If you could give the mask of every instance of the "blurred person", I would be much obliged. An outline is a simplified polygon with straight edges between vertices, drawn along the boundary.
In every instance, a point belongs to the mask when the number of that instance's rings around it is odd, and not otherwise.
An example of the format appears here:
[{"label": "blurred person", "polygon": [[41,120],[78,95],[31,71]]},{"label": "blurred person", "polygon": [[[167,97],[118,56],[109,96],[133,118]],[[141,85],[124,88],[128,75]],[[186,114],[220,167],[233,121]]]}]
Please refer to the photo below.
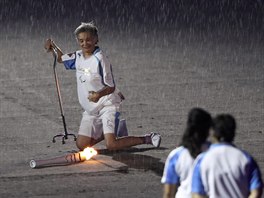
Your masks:
[{"label": "blurred person", "polygon": [[76,74],[78,95],[79,102],[84,110],[77,138],[76,144],[79,149],[82,150],[87,147],[91,147],[104,139],[106,143],[106,147],[110,150],[117,150],[141,144],[151,144],[155,147],[160,147],[161,137],[158,133],[153,132],[142,136],[129,136],[123,135],[121,130],[121,137],[117,137],[116,132],[118,128],[120,112],[119,110],[121,103],[124,98],[120,91],[116,87],[113,75],[111,64],[98,45],[98,28],[91,22],[89,23],[83,23],[74,31],[80,50],[71,53],[65,54],[62,51],[52,39],[46,39],[45,45],[46,51],[55,53],[54,49],[57,53],[58,57],[57,61],[64,64],[65,69],[76,70]]},{"label": "blurred person", "polygon": [[197,155],[208,148],[209,144],[206,140],[209,134],[209,130],[211,126],[212,119],[210,114],[206,111],[200,108],[194,108],[190,110],[188,115],[187,124],[184,134],[183,134],[181,143],[179,147],[170,152],[165,164],[163,176],[161,181],[164,186],[163,198],[170,198],[174,197],[181,198],[186,198],[191,197],[191,190],[190,186],[191,184],[191,180],[190,176],[192,172],[192,167],[195,159]]},{"label": "blurred person", "polygon": [[211,139],[212,140],[212,144],[207,152],[203,153],[197,157],[192,178],[192,198],[202,198],[206,197],[215,198],[260,198],[262,194],[263,184],[260,171],[256,162],[248,153],[238,148],[232,143],[235,137],[236,123],[234,117],[229,114],[220,114],[213,119]]}]

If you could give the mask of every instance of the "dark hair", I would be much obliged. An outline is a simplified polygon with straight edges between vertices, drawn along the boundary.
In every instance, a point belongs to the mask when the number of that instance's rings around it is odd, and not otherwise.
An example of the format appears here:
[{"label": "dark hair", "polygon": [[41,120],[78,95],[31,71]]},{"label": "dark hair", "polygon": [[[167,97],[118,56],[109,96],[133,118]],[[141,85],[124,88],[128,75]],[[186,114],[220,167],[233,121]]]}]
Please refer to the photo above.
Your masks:
[{"label": "dark hair", "polygon": [[235,136],[236,124],[235,118],[232,115],[228,114],[219,114],[221,115],[217,115],[213,120],[213,123],[212,128],[214,132],[213,133],[214,137],[217,138],[218,141],[223,142],[221,141],[229,142],[229,143],[233,142]]},{"label": "dark hair", "polygon": [[212,120],[211,115],[206,111],[200,108],[195,108],[191,109],[188,115],[187,124],[187,126],[183,135],[181,145],[188,149],[192,157],[194,158],[199,154],[201,153],[201,147],[202,145],[206,140],[209,134],[209,130],[211,126]]},{"label": "dark hair", "polygon": [[79,33],[84,32],[88,32],[92,34],[94,36],[98,37],[98,30],[96,26],[95,27],[94,22],[84,23],[82,22],[80,26],[78,26],[74,32],[75,36],[77,37]]}]

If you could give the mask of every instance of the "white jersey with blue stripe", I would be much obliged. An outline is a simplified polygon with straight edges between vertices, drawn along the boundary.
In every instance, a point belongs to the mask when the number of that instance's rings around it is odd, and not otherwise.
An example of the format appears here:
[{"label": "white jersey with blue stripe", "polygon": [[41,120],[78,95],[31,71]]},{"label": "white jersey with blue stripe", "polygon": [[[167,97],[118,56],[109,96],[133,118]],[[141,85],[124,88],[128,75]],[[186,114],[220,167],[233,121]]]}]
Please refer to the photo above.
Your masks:
[{"label": "white jersey with blue stripe", "polygon": [[224,143],[219,143],[217,144],[212,144],[208,151],[198,156],[195,162],[195,165],[192,177],[192,193],[209,196],[211,198],[221,198],[219,197],[232,198],[237,197],[241,198],[248,197],[250,191],[259,188],[263,187],[260,171],[255,161],[250,155],[243,151],[230,144]]},{"label": "white jersey with blue stripe", "polygon": [[171,152],[168,157],[165,164],[163,176],[161,180],[162,183],[165,184],[175,185],[179,186],[175,197],[180,198],[186,198],[191,197],[191,190],[190,186],[191,182],[191,178],[192,168],[194,161],[193,157],[190,155],[189,150],[182,146],[177,148],[172,151]]},{"label": "white jersey with blue stripe", "polygon": [[90,57],[85,58],[81,50],[75,52],[71,54],[66,54],[62,56],[62,60],[66,69],[71,69],[76,70],[78,97],[80,103],[83,108],[87,113],[92,114],[96,113],[99,110],[105,105],[109,105],[118,103],[122,102],[118,94],[117,88],[114,93],[101,97],[97,103],[92,102],[88,100],[89,92],[94,91],[96,92],[102,89],[106,86],[115,87],[115,84],[112,72],[112,68],[110,63],[106,57],[102,53],[102,52],[98,46]]}]

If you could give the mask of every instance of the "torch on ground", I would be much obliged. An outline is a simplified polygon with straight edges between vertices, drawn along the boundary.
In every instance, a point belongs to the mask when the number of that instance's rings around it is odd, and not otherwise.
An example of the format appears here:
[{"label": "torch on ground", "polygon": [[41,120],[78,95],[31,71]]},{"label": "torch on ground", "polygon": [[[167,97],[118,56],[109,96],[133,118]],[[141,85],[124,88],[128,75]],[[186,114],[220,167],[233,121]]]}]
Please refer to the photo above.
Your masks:
[{"label": "torch on ground", "polygon": [[89,148],[84,149],[84,150],[77,153],[71,153],[66,155],[48,159],[38,160],[31,160],[30,163],[30,167],[33,168],[41,168],[55,166],[60,166],[73,164],[83,162],[83,161],[91,159],[93,156],[97,155],[97,151],[93,148],[87,147]]}]

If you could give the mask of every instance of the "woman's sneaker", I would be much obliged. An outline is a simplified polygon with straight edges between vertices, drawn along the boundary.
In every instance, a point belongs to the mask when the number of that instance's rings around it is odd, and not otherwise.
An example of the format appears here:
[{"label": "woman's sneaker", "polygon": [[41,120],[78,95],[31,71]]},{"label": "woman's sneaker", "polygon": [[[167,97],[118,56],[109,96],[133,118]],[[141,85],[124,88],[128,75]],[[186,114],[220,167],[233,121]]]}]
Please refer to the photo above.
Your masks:
[{"label": "woman's sneaker", "polygon": [[152,131],[151,136],[151,142],[154,147],[159,147],[161,142],[161,135],[157,133],[153,133]]},{"label": "woman's sneaker", "polygon": [[152,144],[153,146],[158,148],[160,146],[161,140],[161,135],[157,133],[153,132],[152,132],[149,134],[145,135],[145,143],[148,144]]}]

